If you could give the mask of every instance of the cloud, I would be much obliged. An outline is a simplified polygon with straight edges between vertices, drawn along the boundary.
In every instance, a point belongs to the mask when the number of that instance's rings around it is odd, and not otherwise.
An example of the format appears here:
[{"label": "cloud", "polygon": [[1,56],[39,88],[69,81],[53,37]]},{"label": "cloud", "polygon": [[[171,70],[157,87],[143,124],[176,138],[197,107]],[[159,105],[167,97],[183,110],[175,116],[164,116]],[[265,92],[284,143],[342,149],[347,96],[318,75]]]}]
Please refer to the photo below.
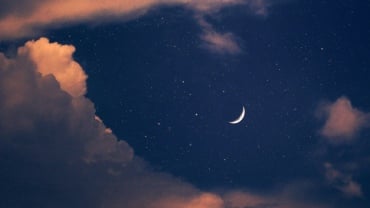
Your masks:
[{"label": "cloud", "polygon": [[345,97],[340,97],[333,103],[325,103],[319,106],[317,113],[319,117],[325,118],[325,122],[324,126],[321,130],[320,133],[330,141],[330,142],[335,143],[349,142],[353,140],[358,132],[363,128],[368,126],[369,122],[370,115],[359,110],[353,107],[350,100]]},{"label": "cloud", "polygon": [[[6,5],[0,8],[0,39],[13,39],[34,36],[42,34],[42,31],[52,28],[56,28],[68,25],[80,23],[99,23],[107,21],[128,20],[145,14],[152,9],[164,6],[181,6],[194,11],[196,16],[216,13],[223,8],[236,5],[247,5],[256,15],[265,15],[267,10],[270,5],[266,0],[204,0],[200,1],[196,0],[141,0],[137,1],[127,0],[118,1],[104,0],[91,1],[87,0],[66,0],[62,1],[56,0],[19,1],[5,0],[0,0],[0,5]],[[221,33],[215,31],[210,24],[201,22],[203,33],[200,38],[205,41],[204,46],[214,52],[234,54],[240,52],[240,48],[237,43],[233,34],[229,32]]]},{"label": "cloud", "polygon": [[363,195],[362,188],[361,190],[361,185],[356,182],[352,179],[352,176],[341,172],[340,171],[335,169],[331,163],[326,163],[324,164],[325,170],[325,175],[328,182],[333,186],[344,194],[349,197],[362,197]]},{"label": "cloud", "polygon": [[236,43],[234,35],[231,33],[226,33],[222,34],[212,31],[208,31],[201,36],[202,40],[204,40],[205,41],[204,46],[209,49],[209,50],[214,52],[224,54],[222,53],[236,54],[241,52],[241,50],[237,43]]},{"label": "cloud", "polygon": [[[145,161],[134,155],[134,151],[124,140],[119,140],[95,113],[94,104],[81,93],[76,96],[68,89],[63,89],[63,83],[73,81],[77,87],[77,92],[81,92],[81,86],[86,86],[85,79],[80,79],[76,82],[75,77],[70,75],[71,63],[77,64],[70,55],[74,49],[73,46],[51,43],[45,37],[35,41],[29,41],[24,46],[19,48],[18,53],[15,57],[10,59],[0,52],[0,164],[2,168],[0,175],[0,192],[2,196],[0,207],[31,207],[60,208],[64,207],[119,208],[123,207],[130,208],[220,208],[253,207],[257,208],[269,206],[284,208],[295,207],[305,207],[306,202],[297,202],[284,195],[267,196],[257,195],[246,192],[227,191],[224,193],[205,192],[166,173],[153,171]],[[58,66],[54,69],[44,71],[44,61],[49,58],[46,66]],[[83,72],[80,67],[72,67],[72,70]]]},{"label": "cloud", "polygon": [[203,17],[197,17],[197,20],[202,29],[201,39],[204,41],[203,46],[204,47],[212,52],[222,54],[237,54],[241,52],[242,51],[238,44],[236,40],[236,37],[231,33],[230,32],[222,33],[216,32],[212,25],[207,22]]},{"label": "cloud", "polygon": [[[23,56],[28,56],[32,62],[36,65],[37,70],[44,76],[51,74],[53,75],[61,86],[62,89],[67,92],[71,95],[75,97],[81,96],[86,93],[86,82],[87,76],[79,64],[73,60],[72,55],[75,50],[74,46],[68,45],[63,45],[56,43],[49,43],[49,40],[45,38],[41,38],[37,41],[30,41],[26,43],[24,47],[19,48],[19,54]],[[54,56],[50,56],[51,53]]]},{"label": "cloud", "polygon": [[165,198],[158,201],[155,204],[152,208],[223,208],[224,204],[223,199],[219,196],[214,194],[208,193],[204,193],[197,196],[189,198],[186,198],[178,196]]},{"label": "cloud", "polygon": [[271,207],[276,207],[277,203],[262,197],[251,194],[247,192],[239,191],[235,191],[228,193],[224,196],[227,207],[239,208],[246,207],[261,207],[265,206],[267,207],[269,203],[270,208]]},{"label": "cloud", "polygon": [[63,24],[75,24],[81,22],[97,22],[112,19],[130,19],[144,14],[151,9],[161,6],[174,5],[178,5],[186,7],[200,13],[210,13],[215,12],[224,7],[241,4],[248,5],[256,11],[256,13],[266,10],[267,2],[260,0],[208,0],[204,1],[190,0],[142,0],[138,1],[124,0],[120,1],[100,0],[95,1],[83,0],[67,0],[63,1],[53,0],[40,0],[31,2],[27,1],[23,4],[9,0],[1,0],[0,4],[6,6],[0,10],[2,12],[0,16],[0,31],[1,29],[0,39],[10,39],[24,37],[31,35],[39,34],[42,29],[53,27],[57,27]]},{"label": "cloud", "polygon": [[[104,126],[103,121],[96,116],[93,103],[84,96],[73,96],[69,91],[62,88],[64,82],[68,82],[75,79],[69,71],[71,61],[75,61],[69,57],[73,47],[50,42],[44,38],[34,41],[30,41],[20,48],[16,57],[9,59],[0,52],[0,162],[2,169],[0,176],[2,183],[0,189],[3,199],[0,203],[0,207],[122,207],[122,205],[131,204],[125,207],[146,207],[168,197],[183,196],[185,201],[196,203],[197,197],[201,197],[202,193],[192,186],[182,182],[165,173],[157,173],[150,170],[145,162],[134,155],[133,149],[123,140],[118,140],[112,132]],[[48,66],[58,66],[56,70],[51,70],[46,74],[41,74],[44,59],[49,57]],[[45,50],[49,52],[46,58],[34,58],[34,54],[44,54]],[[57,79],[58,75],[65,79]]]},{"label": "cloud", "polygon": [[[1,97],[0,108],[1,115],[0,128],[5,139],[8,134],[11,138],[15,132],[18,135],[15,141],[11,140],[6,142],[19,142],[24,140],[31,143],[35,140],[35,142],[42,142],[43,137],[37,138],[33,138],[37,132],[49,139],[57,141],[45,141],[48,142],[56,142],[55,145],[60,143],[71,145],[75,142],[84,145],[81,156],[90,160],[96,160],[109,158],[113,155],[120,155],[120,162],[125,163],[131,160],[133,156],[133,151],[125,141],[117,141],[113,135],[106,133],[106,128],[102,122],[97,122],[94,118],[95,110],[91,101],[82,96],[86,88],[86,76],[81,68],[70,56],[75,47],[51,43],[46,38],[42,38],[37,41],[29,41],[24,46],[19,48],[17,57],[14,59],[7,59],[2,53],[0,56],[0,63],[5,63],[0,65],[0,87],[1,85],[0,93]],[[102,149],[92,148],[96,145],[109,147],[115,145],[115,149]],[[52,134],[57,138],[48,138]]]},{"label": "cloud", "polygon": [[[223,195],[225,206],[224,208],[298,208],[296,207],[303,208],[313,208],[311,207],[321,208],[328,207],[328,206],[316,203],[312,203],[312,201],[306,200],[308,201],[298,200],[296,196],[297,191],[294,193],[289,190],[289,191],[284,188],[280,189],[278,194],[261,196],[263,195],[257,195],[247,191],[237,190],[231,191]],[[308,198],[307,194],[305,197]]]}]

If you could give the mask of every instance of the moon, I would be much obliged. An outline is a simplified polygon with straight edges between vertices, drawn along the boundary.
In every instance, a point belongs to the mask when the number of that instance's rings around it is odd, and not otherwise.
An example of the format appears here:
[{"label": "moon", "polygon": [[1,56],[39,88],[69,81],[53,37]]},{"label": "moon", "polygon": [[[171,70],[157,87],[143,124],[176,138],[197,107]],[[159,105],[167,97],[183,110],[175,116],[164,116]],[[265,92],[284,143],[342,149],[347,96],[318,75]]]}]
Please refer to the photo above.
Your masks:
[{"label": "moon", "polygon": [[243,105],[242,111],[239,117],[235,120],[228,122],[231,124],[238,124],[239,123],[244,119],[245,115],[245,108]]}]

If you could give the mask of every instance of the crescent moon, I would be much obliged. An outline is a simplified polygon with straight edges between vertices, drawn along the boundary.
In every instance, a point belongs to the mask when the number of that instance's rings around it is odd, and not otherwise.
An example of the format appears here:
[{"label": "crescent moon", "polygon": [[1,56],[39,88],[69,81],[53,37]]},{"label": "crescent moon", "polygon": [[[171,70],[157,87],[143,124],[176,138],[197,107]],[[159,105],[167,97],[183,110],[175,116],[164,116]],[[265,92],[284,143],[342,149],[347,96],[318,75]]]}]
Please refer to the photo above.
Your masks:
[{"label": "crescent moon", "polygon": [[245,115],[245,110],[244,105],[242,111],[242,112],[239,117],[235,120],[228,122],[231,124],[238,124],[239,123],[244,119]]}]

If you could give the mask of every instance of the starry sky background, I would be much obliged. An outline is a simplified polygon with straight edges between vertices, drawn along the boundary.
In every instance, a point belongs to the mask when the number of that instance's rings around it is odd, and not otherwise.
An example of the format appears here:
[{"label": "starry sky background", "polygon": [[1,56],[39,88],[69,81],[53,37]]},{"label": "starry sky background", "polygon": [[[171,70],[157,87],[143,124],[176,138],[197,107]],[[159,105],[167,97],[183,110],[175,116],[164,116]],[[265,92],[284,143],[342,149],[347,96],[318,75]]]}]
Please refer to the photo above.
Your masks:
[{"label": "starry sky background", "polygon": [[[16,118],[19,114],[8,116],[6,104],[0,104],[0,118],[7,123],[0,126],[1,146],[2,164],[0,193],[7,198],[1,207],[85,207],[90,199],[97,196],[98,203],[90,203],[91,207],[197,207],[201,208],[238,207],[370,207],[369,149],[370,102],[370,1],[323,1],[298,0],[282,1],[232,1],[224,3],[203,2],[207,4],[217,4],[217,8],[207,12],[178,4],[151,5],[148,11],[125,18],[112,18],[108,15],[94,16],[94,21],[84,19],[74,22],[69,19],[55,25],[39,23],[30,26],[34,31],[12,36],[4,32],[6,17],[19,12],[26,16],[30,14],[22,10],[27,7],[1,0],[10,7],[0,10],[0,35],[0,49],[9,60],[17,60],[18,50],[29,40],[45,37],[54,42],[75,46],[73,57],[88,76],[86,97],[93,103],[101,122],[113,132],[117,141],[125,141],[134,152],[133,164],[147,164],[143,170],[125,175],[120,179],[105,179],[94,187],[96,193],[79,195],[89,184],[77,190],[74,197],[70,188],[82,184],[80,177],[100,181],[101,172],[114,162],[105,160],[94,167],[80,163],[78,171],[69,171],[67,164],[53,170],[54,164],[37,158],[24,159],[38,154],[54,154],[42,150],[59,143],[47,142],[49,137],[64,140],[64,135],[42,134],[36,130],[23,135],[10,118]],[[131,195],[150,195],[161,190],[162,184],[175,184],[213,194],[207,197],[191,198],[179,191],[182,201],[171,200],[165,203],[167,194],[151,197],[150,203],[138,205],[123,196],[121,201],[111,198],[128,193],[104,184],[127,179],[152,180],[159,184],[145,190],[139,182],[128,185]],[[245,119],[235,126],[228,123],[238,117],[244,105],[246,109]],[[41,122],[40,126],[53,132],[63,122],[57,119],[54,124],[46,125]],[[243,192],[243,203],[229,196],[235,190]],[[4,86],[0,91],[1,100],[6,103],[8,92]],[[206,34],[215,34],[222,42],[210,42]],[[7,86],[6,77],[9,73],[1,72],[0,84]],[[35,141],[15,143],[26,134]],[[59,146],[61,152],[67,154],[71,152],[70,146]],[[76,175],[68,187],[58,187]],[[34,1],[32,9],[41,6],[44,1]],[[18,155],[19,146],[31,151]],[[57,169],[57,176],[46,179],[49,170],[53,176]],[[208,203],[213,197],[217,197],[216,204]],[[0,60],[1,68],[7,68],[6,63]],[[99,187],[104,187],[104,195],[98,192]],[[100,170],[90,175],[92,168]],[[126,164],[122,171],[132,168]],[[133,201],[140,201],[140,197],[134,197]]]}]

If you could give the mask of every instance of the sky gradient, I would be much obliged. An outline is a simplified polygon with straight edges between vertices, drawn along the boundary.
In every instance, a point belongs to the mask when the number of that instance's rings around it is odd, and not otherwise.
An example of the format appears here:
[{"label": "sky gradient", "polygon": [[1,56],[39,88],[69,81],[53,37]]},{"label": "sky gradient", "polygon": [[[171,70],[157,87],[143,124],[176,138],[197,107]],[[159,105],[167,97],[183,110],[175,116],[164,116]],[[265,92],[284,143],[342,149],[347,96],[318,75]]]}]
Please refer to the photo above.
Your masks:
[{"label": "sky gradient", "polygon": [[[370,95],[368,91],[370,84],[370,3],[366,1],[254,0],[151,0],[125,1],[52,0],[20,1],[0,0],[0,30],[0,190],[1,196],[0,207],[13,208],[23,207],[172,208],[365,208],[370,206],[370,141]],[[229,124],[239,116],[244,106],[246,112],[243,120],[236,124]]]}]

